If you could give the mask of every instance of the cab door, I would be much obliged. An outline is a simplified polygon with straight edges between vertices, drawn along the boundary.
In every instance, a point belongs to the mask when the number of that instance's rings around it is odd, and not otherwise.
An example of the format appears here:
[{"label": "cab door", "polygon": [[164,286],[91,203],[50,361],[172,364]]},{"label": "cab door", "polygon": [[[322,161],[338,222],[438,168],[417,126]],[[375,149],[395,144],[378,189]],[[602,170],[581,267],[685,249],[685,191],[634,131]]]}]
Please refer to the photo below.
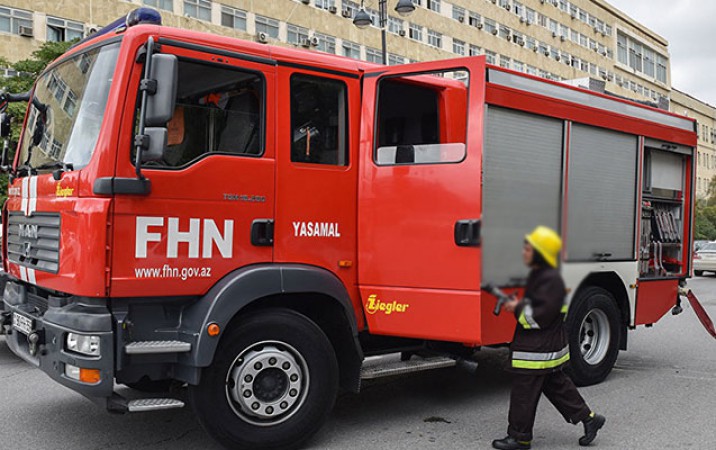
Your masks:
[{"label": "cab door", "polygon": [[[272,246],[251,239],[255,222],[266,223],[273,219],[274,195],[274,142],[275,66],[273,61],[235,51],[218,54],[214,48],[175,41],[162,42],[161,51],[178,57],[178,82],[174,114],[168,125],[168,143],[161,160],[143,164],[142,173],[151,183],[151,191],[145,195],[130,195],[115,191],[111,277],[111,296],[167,296],[204,294],[225,275],[246,265],[273,261]],[[117,179],[135,179],[132,151],[138,103],[133,95],[128,94],[123,117],[117,164]],[[135,62],[130,81],[130,92],[137,92],[144,66]]]},{"label": "cab door", "polygon": [[364,77],[361,134],[361,159],[358,214],[359,286],[370,333],[479,344],[481,317],[480,288],[481,151],[485,87],[484,79],[485,67],[483,58],[464,58],[455,60],[406,65],[367,71]]}]

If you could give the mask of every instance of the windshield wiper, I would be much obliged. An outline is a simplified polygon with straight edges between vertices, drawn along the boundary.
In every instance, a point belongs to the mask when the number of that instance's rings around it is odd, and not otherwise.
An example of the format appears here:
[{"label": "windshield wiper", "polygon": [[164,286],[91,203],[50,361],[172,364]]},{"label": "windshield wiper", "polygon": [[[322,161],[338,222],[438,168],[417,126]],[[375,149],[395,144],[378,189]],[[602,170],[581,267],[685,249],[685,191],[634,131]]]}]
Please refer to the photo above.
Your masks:
[{"label": "windshield wiper", "polygon": [[68,163],[60,161],[54,161],[56,162],[47,163],[40,165],[35,168],[30,169],[36,171],[40,170],[57,169],[53,171],[53,178],[57,181],[59,181],[63,172],[71,171],[74,170],[72,163]]}]

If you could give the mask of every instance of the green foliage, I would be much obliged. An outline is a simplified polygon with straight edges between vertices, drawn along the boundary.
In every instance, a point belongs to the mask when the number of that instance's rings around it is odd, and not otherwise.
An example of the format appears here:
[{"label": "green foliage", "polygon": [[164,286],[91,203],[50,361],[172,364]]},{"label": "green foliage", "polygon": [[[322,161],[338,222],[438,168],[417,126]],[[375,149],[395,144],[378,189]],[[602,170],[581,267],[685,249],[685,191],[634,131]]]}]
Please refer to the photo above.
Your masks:
[{"label": "green foliage", "polygon": [[695,210],[694,231],[694,240],[716,240],[716,176],[710,180],[706,199],[702,199],[697,202]]},{"label": "green foliage", "polygon": [[[37,78],[47,65],[68,50],[76,41],[69,42],[44,42],[39,49],[33,52],[30,58],[19,61],[13,64],[4,58],[0,58],[0,67],[9,67],[18,71],[18,75],[6,78],[0,77],[0,90],[11,93],[20,93],[29,91],[33,86]],[[19,139],[22,125],[27,107],[27,102],[10,103],[7,111],[12,121],[12,129],[10,151],[7,160],[11,162],[14,158],[15,144]],[[8,179],[7,174],[1,174],[0,179],[0,205],[6,200]]]}]

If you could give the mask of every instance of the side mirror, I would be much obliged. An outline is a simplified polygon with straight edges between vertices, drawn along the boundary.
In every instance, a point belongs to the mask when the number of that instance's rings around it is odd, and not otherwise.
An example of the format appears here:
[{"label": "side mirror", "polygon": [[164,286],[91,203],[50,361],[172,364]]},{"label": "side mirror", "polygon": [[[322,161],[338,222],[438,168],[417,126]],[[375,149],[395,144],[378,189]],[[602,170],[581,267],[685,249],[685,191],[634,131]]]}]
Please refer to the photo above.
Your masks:
[{"label": "side mirror", "polygon": [[155,54],[151,56],[151,69],[150,80],[143,80],[146,82],[156,82],[156,91],[147,97],[145,120],[145,125],[148,127],[164,126],[172,117],[175,106],[175,102],[178,79],[178,63],[176,55],[162,54]]},{"label": "side mirror", "polygon": [[148,127],[143,131],[148,138],[148,143],[141,154],[141,162],[143,163],[161,160],[167,145],[168,133],[167,128],[159,127]]},{"label": "side mirror", "polygon": [[9,115],[3,112],[0,116],[0,137],[5,138],[10,136],[11,132],[11,120]]}]

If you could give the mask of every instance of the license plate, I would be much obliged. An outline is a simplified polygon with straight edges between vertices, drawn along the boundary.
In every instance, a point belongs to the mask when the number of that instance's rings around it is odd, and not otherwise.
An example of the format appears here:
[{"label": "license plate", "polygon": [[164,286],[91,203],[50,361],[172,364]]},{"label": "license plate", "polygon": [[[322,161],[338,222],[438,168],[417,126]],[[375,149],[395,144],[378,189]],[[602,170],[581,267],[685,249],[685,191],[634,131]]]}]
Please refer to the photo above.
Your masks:
[{"label": "license plate", "polygon": [[29,335],[33,332],[34,328],[34,320],[32,319],[17,313],[13,313],[13,319],[12,324],[14,329],[24,334]]}]

